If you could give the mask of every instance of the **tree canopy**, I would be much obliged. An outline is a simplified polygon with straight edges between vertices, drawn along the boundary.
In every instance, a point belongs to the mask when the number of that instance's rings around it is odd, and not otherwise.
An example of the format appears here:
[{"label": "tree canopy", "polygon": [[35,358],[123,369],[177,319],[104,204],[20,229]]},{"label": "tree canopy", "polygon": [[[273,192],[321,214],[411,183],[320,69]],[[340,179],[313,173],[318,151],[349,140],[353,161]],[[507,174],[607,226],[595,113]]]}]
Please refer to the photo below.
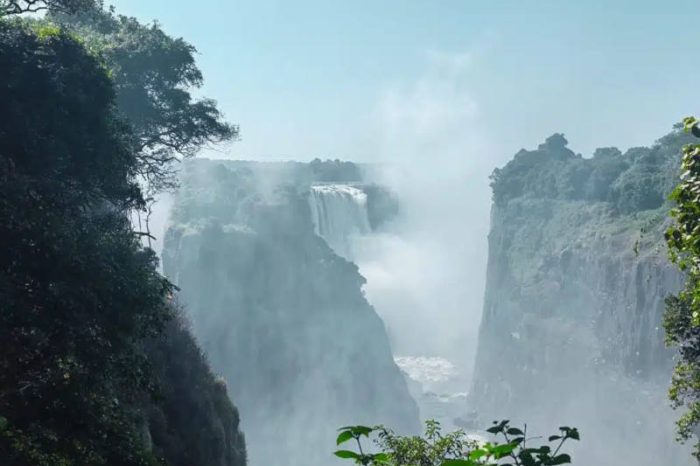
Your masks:
[{"label": "tree canopy", "polygon": [[172,314],[167,302],[173,286],[157,273],[155,253],[142,247],[125,214],[144,203],[138,183],[138,140],[116,111],[114,89],[103,64],[70,34],[53,26],[0,20],[0,110],[4,118],[0,134],[0,218],[0,332],[0,457],[5,465],[146,465],[155,461],[140,438],[139,419],[133,403],[148,393],[151,384],[141,342],[148,336],[159,333]]},{"label": "tree canopy", "polygon": [[175,186],[175,162],[181,158],[193,156],[204,146],[236,138],[239,129],[225,122],[214,101],[210,99],[195,99],[191,93],[202,85],[203,77],[195,61],[196,49],[184,40],[168,36],[157,23],[141,24],[134,18],[116,14],[114,10],[98,7],[80,11],[76,14],[53,13],[49,18],[74,31],[85,40],[87,46],[102,55],[114,83],[117,107],[131,125],[138,142],[137,150],[138,170],[148,183],[150,189],[159,190]]},{"label": "tree canopy", "polygon": [[0,0],[0,16],[16,15],[26,13],[38,12],[46,10],[63,11],[69,13],[74,13],[81,10],[94,7],[96,4],[96,0]]},{"label": "tree canopy", "polygon": [[565,138],[560,134],[553,135],[535,150],[522,150],[516,154],[515,158],[502,168],[494,170],[491,179],[494,204],[502,205],[515,198],[539,198],[588,201],[608,203],[617,213],[626,214],[662,207],[676,183],[678,167],[677,155],[683,145],[690,141],[690,137],[675,128],[671,133],[661,138],[652,147],[633,147],[624,153],[613,147],[597,149],[591,158],[585,158],[569,149]]},{"label": "tree canopy", "polygon": [[225,122],[214,101],[206,98],[194,99],[190,92],[202,86],[203,77],[195,61],[196,49],[181,38],[173,38],[167,35],[156,22],[149,24],[141,24],[134,18],[116,14],[113,7],[105,8],[102,0],[0,0],[0,17],[46,10],[48,19],[73,30],[89,48],[100,55],[109,69],[116,93],[117,107],[131,125],[137,140],[137,171],[144,181],[149,195],[176,186],[176,173],[175,162],[182,158],[191,157],[205,146],[237,138],[238,128]]}]

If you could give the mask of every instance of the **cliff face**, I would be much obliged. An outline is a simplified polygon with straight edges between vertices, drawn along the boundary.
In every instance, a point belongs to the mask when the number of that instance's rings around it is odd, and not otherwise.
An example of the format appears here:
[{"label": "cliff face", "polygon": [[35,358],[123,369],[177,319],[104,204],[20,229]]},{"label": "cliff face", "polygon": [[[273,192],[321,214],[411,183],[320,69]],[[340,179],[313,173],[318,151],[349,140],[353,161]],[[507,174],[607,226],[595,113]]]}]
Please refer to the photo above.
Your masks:
[{"label": "cliff face", "polygon": [[418,412],[400,372],[393,361],[384,326],[360,290],[364,282],[355,265],[339,256],[314,231],[309,200],[309,186],[319,165],[284,164],[262,165],[196,161],[187,165],[165,241],[163,259],[165,273],[181,288],[179,298],[188,310],[194,331],[217,371],[225,375],[233,400],[240,409],[251,465],[291,465],[308,466],[333,464],[334,437],[339,426],[357,423],[385,423],[404,431],[417,429]]},{"label": "cliff face", "polygon": [[244,437],[239,428],[239,414],[229,399],[225,382],[214,376],[204,356],[189,331],[183,317],[168,323],[163,336],[148,343],[147,353],[158,384],[156,402],[150,401],[142,410],[147,426],[147,440],[159,457],[164,458],[169,466],[246,466],[246,453]]},{"label": "cliff face", "polygon": [[668,262],[662,235],[667,208],[663,200],[677,173],[678,150],[685,137],[674,133],[650,148],[631,149],[626,155],[611,149],[599,150],[592,159],[584,159],[565,148],[567,142],[556,135],[533,152],[521,152],[504,169],[495,171],[486,293],[470,404],[482,424],[505,416],[549,429],[567,423],[580,427],[584,438],[574,456],[581,464],[692,464],[687,450],[674,444],[674,414],[668,407],[666,392],[671,373],[673,352],[664,346],[662,320],[665,296],[681,287],[682,277]]}]

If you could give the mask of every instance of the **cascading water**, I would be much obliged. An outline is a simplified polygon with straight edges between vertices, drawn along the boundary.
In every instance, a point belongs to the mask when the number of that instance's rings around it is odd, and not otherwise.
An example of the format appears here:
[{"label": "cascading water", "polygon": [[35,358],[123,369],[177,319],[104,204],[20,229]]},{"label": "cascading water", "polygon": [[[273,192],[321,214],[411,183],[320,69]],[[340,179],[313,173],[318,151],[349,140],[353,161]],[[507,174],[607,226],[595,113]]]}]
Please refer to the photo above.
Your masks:
[{"label": "cascading water", "polygon": [[[387,278],[396,279],[391,273],[383,277],[381,259],[382,249],[398,243],[404,256],[407,252],[405,243],[391,234],[372,234],[368,213],[366,192],[351,184],[312,184],[309,197],[312,218],[316,234],[324,239],[336,254],[357,263],[362,271],[378,281],[380,289]],[[443,357],[407,356],[396,356],[395,360],[406,376],[411,393],[419,405],[422,418],[439,420],[445,428],[454,429],[459,428],[455,420],[457,413],[462,414],[467,411],[465,387],[468,383],[455,365]],[[398,334],[405,330],[410,333],[410,328],[397,325],[400,320],[405,320],[405,313],[400,317],[391,319],[390,325]],[[409,299],[400,301],[404,311],[416,305],[413,295],[409,295]],[[402,340],[399,351],[408,351],[411,355],[416,351],[415,347],[408,348]],[[378,305],[377,312],[393,311]],[[378,300],[383,304],[387,303],[387,298]],[[425,263],[424,257],[420,257],[418,262]]]},{"label": "cascading water", "polygon": [[309,200],[312,218],[316,234],[323,238],[337,254],[348,259],[352,259],[351,241],[354,236],[366,234],[371,231],[368,217],[367,202],[367,194],[359,188],[345,184],[319,184],[311,186]]}]

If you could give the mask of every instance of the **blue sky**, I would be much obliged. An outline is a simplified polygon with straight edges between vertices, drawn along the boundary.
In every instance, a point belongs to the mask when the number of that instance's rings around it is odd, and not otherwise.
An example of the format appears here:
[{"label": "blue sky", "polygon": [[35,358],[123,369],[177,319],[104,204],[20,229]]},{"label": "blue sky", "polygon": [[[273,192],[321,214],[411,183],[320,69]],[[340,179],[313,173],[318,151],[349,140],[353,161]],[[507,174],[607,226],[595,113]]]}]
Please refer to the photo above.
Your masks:
[{"label": "blue sky", "polygon": [[624,148],[653,142],[683,116],[697,111],[697,59],[700,48],[697,32],[700,6],[696,0],[657,1],[641,0],[353,0],[241,1],[209,0],[113,0],[118,11],[145,20],[157,19],[169,34],[181,36],[197,47],[206,82],[204,94],[217,100],[229,120],[240,125],[243,139],[225,150],[222,156],[255,159],[310,159],[317,156],[360,160],[433,159],[449,152],[451,158],[467,158],[488,169],[507,161],[520,147],[532,148],[553,132],[565,132],[573,149],[588,155],[595,147],[614,145]]}]

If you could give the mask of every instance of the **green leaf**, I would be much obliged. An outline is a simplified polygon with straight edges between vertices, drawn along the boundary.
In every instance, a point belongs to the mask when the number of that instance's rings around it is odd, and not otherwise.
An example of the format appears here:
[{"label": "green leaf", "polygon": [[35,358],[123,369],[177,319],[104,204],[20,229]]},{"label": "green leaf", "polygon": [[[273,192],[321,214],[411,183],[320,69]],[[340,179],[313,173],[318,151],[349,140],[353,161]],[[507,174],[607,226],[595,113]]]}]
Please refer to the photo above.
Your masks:
[{"label": "green leaf", "polygon": [[524,435],[524,432],[521,430],[517,428],[509,428],[506,432],[510,435],[516,435],[520,436]]},{"label": "green leaf", "polygon": [[361,426],[355,426],[352,430],[353,435],[357,437],[363,435],[367,437],[370,433],[374,431],[376,429],[369,427],[359,425]]},{"label": "green leaf", "polygon": [[569,455],[567,454],[561,454],[549,460],[545,463],[547,466],[554,466],[563,464],[567,464],[571,463],[571,459]]},{"label": "green leaf", "polygon": [[548,437],[548,441],[552,441],[561,439],[562,437],[558,435],[553,435]]},{"label": "green leaf", "polygon": [[683,121],[684,131],[688,132],[693,130],[692,129],[698,124],[697,118],[691,116],[683,119]]},{"label": "green leaf", "polygon": [[551,452],[551,448],[548,446],[542,446],[538,448],[529,448],[523,449],[520,453],[520,455],[530,455],[534,454],[539,455],[548,454]]},{"label": "green leaf", "polygon": [[523,466],[538,466],[537,462],[533,457],[530,451],[524,450],[518,454],[518,456]]},{"label": "green leaf", "polygon": [[334,455],[340,458],[347,459],[360,459],[361,456],[357,453],[352,451],[346,450],[339,450],[334,452]]},{"label": "green leaf", "polygon": [[353,435],[352,431],[347,430],[342,432],[338,435],[336,440],[336,444],[339,445],[345,442],[354,438]]},{"label": "green leaf", "polygon": [[477,465],[480,464],[475,461],[467,459],[451,459],[445,461],[440,465],[443,466],[479,466]]},{"label": "green leaf", "polygon": [[490,453],[497,459],[503,458],[503,457],[508,455],[514,451],[518,444],[514,442],[510,442],[510,443],[498,445],[495,446],[490,449]]},{"label": "green leaf", "polygon": [[368,437],[370,433],[378,429],[375,428],[361,425],[360,425],[355,426],[345,426],[338,429],[338,431],[343,432],[350,432],[352,437],[357,437],[364,436]]},{"label": "green leaf", "polygon": [[503,432],[504,428],[508,425],[509,420],[505,420],[501,421],[495,421],[493,422],[494,426],[490,428],[486,429],[486,431],[490,433],[495,434],[502,432]]}]

